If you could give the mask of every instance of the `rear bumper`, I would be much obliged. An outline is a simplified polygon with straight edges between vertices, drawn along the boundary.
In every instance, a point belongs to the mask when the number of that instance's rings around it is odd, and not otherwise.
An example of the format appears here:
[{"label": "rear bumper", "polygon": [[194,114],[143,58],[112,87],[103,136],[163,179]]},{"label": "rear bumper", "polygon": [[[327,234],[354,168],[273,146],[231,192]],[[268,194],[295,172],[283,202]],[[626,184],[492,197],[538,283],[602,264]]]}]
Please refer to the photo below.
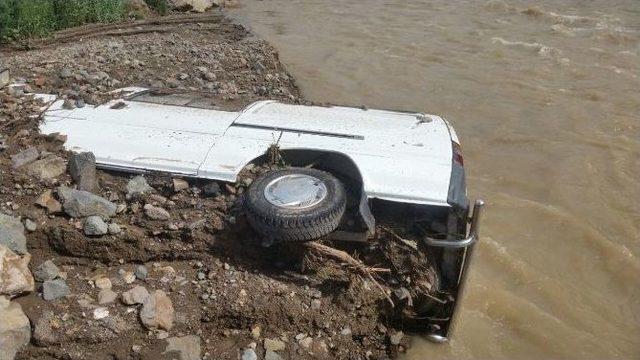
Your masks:
[{"label": "rear bumper", "polygon": [[479,239],[479,228],[484,206],[484,201],[478,199],[475,203],[472,214],[468,220],[470,223],[469,230],[466,238],[453,240],[441,240],[428,238],[424,240],[428,246],[454,250],[461,249],[462,260],[458,272],[457,289],[454,296],[454,301],[449,322],[443,327],[434,332],[427,334],[427,338],[434,342],[441,343],[447,341],[452,335],[455,325],[459,316],[459,307],[464,295],[465,287],[467,282],[469,269],[473,256],[475,245]]}]

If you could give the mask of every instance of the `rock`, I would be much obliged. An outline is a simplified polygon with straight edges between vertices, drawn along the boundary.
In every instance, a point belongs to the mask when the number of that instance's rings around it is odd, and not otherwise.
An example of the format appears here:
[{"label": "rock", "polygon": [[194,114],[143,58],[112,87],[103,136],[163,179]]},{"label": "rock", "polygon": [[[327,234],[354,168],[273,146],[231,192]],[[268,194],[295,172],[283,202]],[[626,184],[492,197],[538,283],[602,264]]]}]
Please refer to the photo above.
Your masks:
[{"label": "rock", "polygon": [[189,184],[186,180],[182,179],[173,179],[173,187],[175,192],[179,192],[183,190],[185,190],[189,188]]},{"label": "rock", "polygon": [[98,320],[103,319],[109,316],[109,311],[107,308],[103,307],[99,307],[95,309],[94,308],[93,315],[94,319]]},{"label": "rock", "polygon": [[42,315],[35,323],[34,327],[33,336],[36,344],[42,346],[47,346],[51,344],[55,344],[59,342],[57,328],[59,325],[56,320],[54,314],[50,311],[45,311]]},{"label": "rock", "polygon": [[98,304],[102,305],[114,302],[117,298],[118,294],[112,290],[108,288],[106,289],[102,289],[98,294]]},{"label": "rock", "polygon": [[402,340],[404,335],[402,331],[398,331],[390,335],[389,338],[391,344],[396,346],[400,344]]},{"label": "rock", "polygon": [[186,11],[203,12],[214,6],[214,0],[170,0],[173,10],[182,11]]},{"label": "rock", "polygon": [[180,360],[201,360],[201,341],[200,337],[193,335],[187,335],[189,336],[166,338],[167,345],[163,354],[167,354]]},{"label": "rock", "polygon": [[128,199],[133,199],[137,198],[142,197],[154,191],[154,189],[149,185],[144,177],[140,175],[133,178],[129,181],[126,187],[127,192],[126,197]]},{"label": "rock", "polygon": [[115,223],[111,223],[109,224],[108,225],[108,233],[112,235],[116,235],[122,232],[121,226]]},{"label": "rock", "polygon": [[48,213],[51,214],[60,213],[62,210],[62,206],[52,195],[52,190],[48,190],[43,193],[36,199],[35,204],[47,209]]},{"label": "rock", "polygon": [[47,260],[39,266],[36,269],[33,274],[36,280],[42,282],[55,279],[59,275],[60,271],[53,261]]},{"label": "rock", "polygon": [[0,213],[0,245],[5,245],[14,252],[21,254],[29,253],[26,246],[26,238],[24,234],[24,227],[19,218]]},{"label": "rock", "polygon": [[310,337],[305,337],[301,339],[298,342],[301,347],[307,350],[310,349],[313,343],[313,339]]},{"label": "rock", "polygon": [[221,190],[220,185],[216,182],[212,181],[205,185],[202,190],[206,196],[214,197],[220,194]]},{"label": "rock", "polygon": [[269,351],[268,349],[265,354],[264,360],[283,360],[281,356],[275,352],[273,351]]},{"label": "rock", "polygon": [[76,182],[78,190],[86,191],[95,193],[98,189],[96,169],[96,160],[94,154],[90,152],[76,153],[70,157],[68,166],[69,172],[74,181]]},{"label": "rock", "polygon": [[147,217],[153,220],[169,220],[171,217],[169,213],[164,209],[163,208],[154,206],[150,204],[146,204],[144,207],[144,210]]},{"label": "rock", "polygon": [[29,219],[26,219],[24,224],[25,228],[27,231],[32,232],[36,231],[37,227],[37,224],[33,221]]},{"label": "rock", "polygon": [[284,342],[278,339],[265,339],[264,342],[264,347],[266,351],[272,351],[276,352],[277,351],[281,351],[285,349],[286,345]]},{"label": "rock", "polygon": [[65,173],[67,165],[64,159],[55,155],[51,155],[44,158],[31,163],[25,166],[25,169],[27,173],[38,178],[42,180],[51,180],[60,176]]},{"label": "rock", "polygon": [[55,280],[48,280],[43,283],[43,298],[48,301],[55,300],[66,296],[70,294],[70,290],[66,282],[62,279],[57,279]]},{"label": "rock", "polygon": [[104,222],[100,216],[90,216],[85,219],[84,225],[84,231],[85,235],[92,236],[100,236],[108,234],[108,225]]},{"label": "rock", "polygon": [[319,299],[313,299],[310,304],[311,309],[316,310],[320,309],[321,305],[321,300]]},{"label": "rock", "polygon": [[70,217],[81,218],[95,215],[103,218],[104,219],[109,218],[115,215],[117,207],[115,204],[101,197],[85,191],[76,190],[68,188],[69,187],[60,186],[57,191],[63,202],[63,209]]},{"label": "rock", "polygon": [[122,271],[120,274],[122,280],[127,284],[131,284],[135,282],[136,278],[135,274],[133,272],[129,271]]},{"label": "rock", "polygon": [[255,325],[251,328],[251,332],[252,338],[256,340],[260,338],[261,334],[261,329],[260,325]]},{"label": "rock", "polygon": [[26,255],[22,257],[14,253],[12,250],[5,246],[0,244],[0,295],[5,295],[11,298],[20,294],[33,291],[35,287],[34,279],[28,267],[30,259],[30,255]]},{"label": "rock", "polygon": [[35,147],[30,147],[12,156],[11,155],[12,168],[17,169],[27,164],[37,160],[39,157],[39,152]]},{"label": "rock", "polygon": [[323,340],[316,339],[316,340],[311,342],[310,347],[311,345],[311,351],[312,353],[320,358],[325,358],[328,353],[328,348],[324,340]]},{"label": "rock", "polygon": [[163,290],[156,290],[154,293],[147,297],[143,304],[140,314],[140,318],[143,324],[149,329],[163,329],[168,331],[173,327],[174,315],[174,311],[171,300]]},{"label": "rock", "polygon": [[8,85],[9,85],[10,81],[11,81],[10,77],[10,73],[8,69],[0,69],[0,89]]},{"label": "rock", "polygon": [[134,273],[137,278],[141,280],[145,280],[147,278],[148,274],[148,270],[145,266],[141,265],[140,265],[138,266],[137,266]]},{"label": "rock", "polygon": [[121,298],[122,302],[127,305],[144,304],[147,299],[150,295],[146,288],[142,286],[137,286],[127,291],[122,293]]},{"label": "rock", "polygon": [[22,310],[20,304],[10,301],[4,297],[0,296],[0,360],[12,360],[20,349],[25,346],[30,342],[31,334],[31,328],[29,320]]},{"label": "rock", "polygon": [[258,358],[256,353],[254,349],[248,348],[249,349],[245,349],[242,354],[241,360],[257,360]]},{"label": "rock", "polygon": [[103,277],[99,277],[94,280],[94,285],[95,283],[96,288],[103,290],[104,289],[110,289],[112,288],[112,284],[111,280],[107,277],[101,276]]}]

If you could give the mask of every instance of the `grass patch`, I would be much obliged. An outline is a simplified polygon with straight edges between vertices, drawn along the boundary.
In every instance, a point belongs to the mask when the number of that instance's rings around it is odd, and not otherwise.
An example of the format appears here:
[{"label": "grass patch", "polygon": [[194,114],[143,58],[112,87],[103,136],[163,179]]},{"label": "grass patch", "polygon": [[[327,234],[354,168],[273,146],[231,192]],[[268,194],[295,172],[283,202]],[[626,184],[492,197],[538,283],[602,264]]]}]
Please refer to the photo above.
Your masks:
[{"label": "grass patch", "polygon": [[165,15],[169,10],[168,0],[145,0],[146,4],[152,9],[156,12],[161,15]]},{"label": "grass patch", "polygon": [[126,17],[126,11],[123,0],[0,0],[0,42],[19,41],[31,37],[38,37],[45,36],[54,31],[83,24],[99,22],[103,23],[119,21]]}]

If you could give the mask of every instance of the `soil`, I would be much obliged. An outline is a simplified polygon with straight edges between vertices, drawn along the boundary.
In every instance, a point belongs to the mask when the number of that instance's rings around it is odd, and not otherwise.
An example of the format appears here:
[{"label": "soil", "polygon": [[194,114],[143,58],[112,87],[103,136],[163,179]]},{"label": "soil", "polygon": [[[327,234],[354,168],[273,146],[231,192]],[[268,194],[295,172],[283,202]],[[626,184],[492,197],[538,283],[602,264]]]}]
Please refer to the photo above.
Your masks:
[{"label": "soil", "polygon": [[[254,347],[259,359],[265,357],[265,339],[278,339],[287,345],[277,353],[284,358],[382,359],[396,356],[408,348],[410,339],[401,335],[388,318],[389,302],[374,281],[342,263],[309,250],[302,244],[261,247],[262,240],[248,225],[242,211],[242,195],[251,180],[271,167],[265,165],[246,170],[238,184],[221,184],[219,195],[205,194],[207,183],[191,180],[189,189],[174,192],[170,175],[149,173],[146,177],[155,194],[127,201],[125,187],[132,174],[98,171],[99,195],[127,208],[111,220],[123,228],[122,234],[88,237],[83,234],[81,221],[62,214],[51,214],[34,203],[39,195],[60,185],[74,186],[69,173],[45,182],[12,167],[10,156],[32,146],[68,159],[63,137],[39,135],[37,128],[42,104],[19,92],[6,89],[0,92],[0,137],[6,147],[0,153],[0,211],[34,221],[38,229],[26,234],[32,269],[50,259],[62,270],[72,294],[56,301],[44,301],[40,290],[15,299],[30,318],[34,331],[45,332],[18,353],[18,359],[146,359],[173,358],[165,353],[165,338],[197,334],[202,340],[203,359],[239,359],[245,349]],[[293,78],[286,72],[273,48],[215,11],[201,15],[181,15],[108,26],[96,25],[61,32],[53,38],[30,44],[29,50],[4,48],[0,62],[11,69],[13,78],[24,83],[24,91],[55,93],[75,105],[100,103],[111,97],[109,91],[126,86],[142,86],[205,94],[216,107],[238,107],[263,98],[305,104]],[[93,316],[98,292],[92,280],[101,275],[109,276],[118,295],[138,284],[150,290],[162,289],[168,294],[176,311],[175,326],[168,332],[147,330],[138,320],[138,308],[115,302],[107,305],[109,317],[96,321]],[[390,269],[388,274],[376,276],[386,290],[392,289],[389,279],[407,279],[411,264],[425,260],[381,234],[376,243],[349,245],[325,243],[342,248],[370,265]],[[169,221],[149,220],[141,208],[148,202],[166,208],[172,217]],[[128,285],[120,274],[124,271],[133,271],[142,264],[150,271],[147,278]]]}]

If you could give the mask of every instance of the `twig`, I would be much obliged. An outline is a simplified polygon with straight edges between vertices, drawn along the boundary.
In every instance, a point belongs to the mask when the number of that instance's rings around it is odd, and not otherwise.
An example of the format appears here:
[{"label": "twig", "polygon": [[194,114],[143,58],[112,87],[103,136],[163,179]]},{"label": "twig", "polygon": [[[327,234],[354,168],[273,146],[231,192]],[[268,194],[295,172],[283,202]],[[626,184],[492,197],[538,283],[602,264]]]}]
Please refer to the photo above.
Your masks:
[{"label": "twig", "polygon": [[380,226],[380,228],[392,236],[392,239],[396,240],[396,241],[405,246],[409,247],[413,250],[417,252],[418,252],[418,247],[416,243],[412,241],[403,238],[390,229],[386,227],[382,226]]},{"label": "twig", "polygon": [[362,274],[369,278],[385,297],[392,307],[396,307],[394,303],[380,283],[372,276],[372,270],[365,265],[360,261],[354,258],[345,252],[316,242],[308,242],[304,245],[310,249],[348,264],[359,271]]}]

